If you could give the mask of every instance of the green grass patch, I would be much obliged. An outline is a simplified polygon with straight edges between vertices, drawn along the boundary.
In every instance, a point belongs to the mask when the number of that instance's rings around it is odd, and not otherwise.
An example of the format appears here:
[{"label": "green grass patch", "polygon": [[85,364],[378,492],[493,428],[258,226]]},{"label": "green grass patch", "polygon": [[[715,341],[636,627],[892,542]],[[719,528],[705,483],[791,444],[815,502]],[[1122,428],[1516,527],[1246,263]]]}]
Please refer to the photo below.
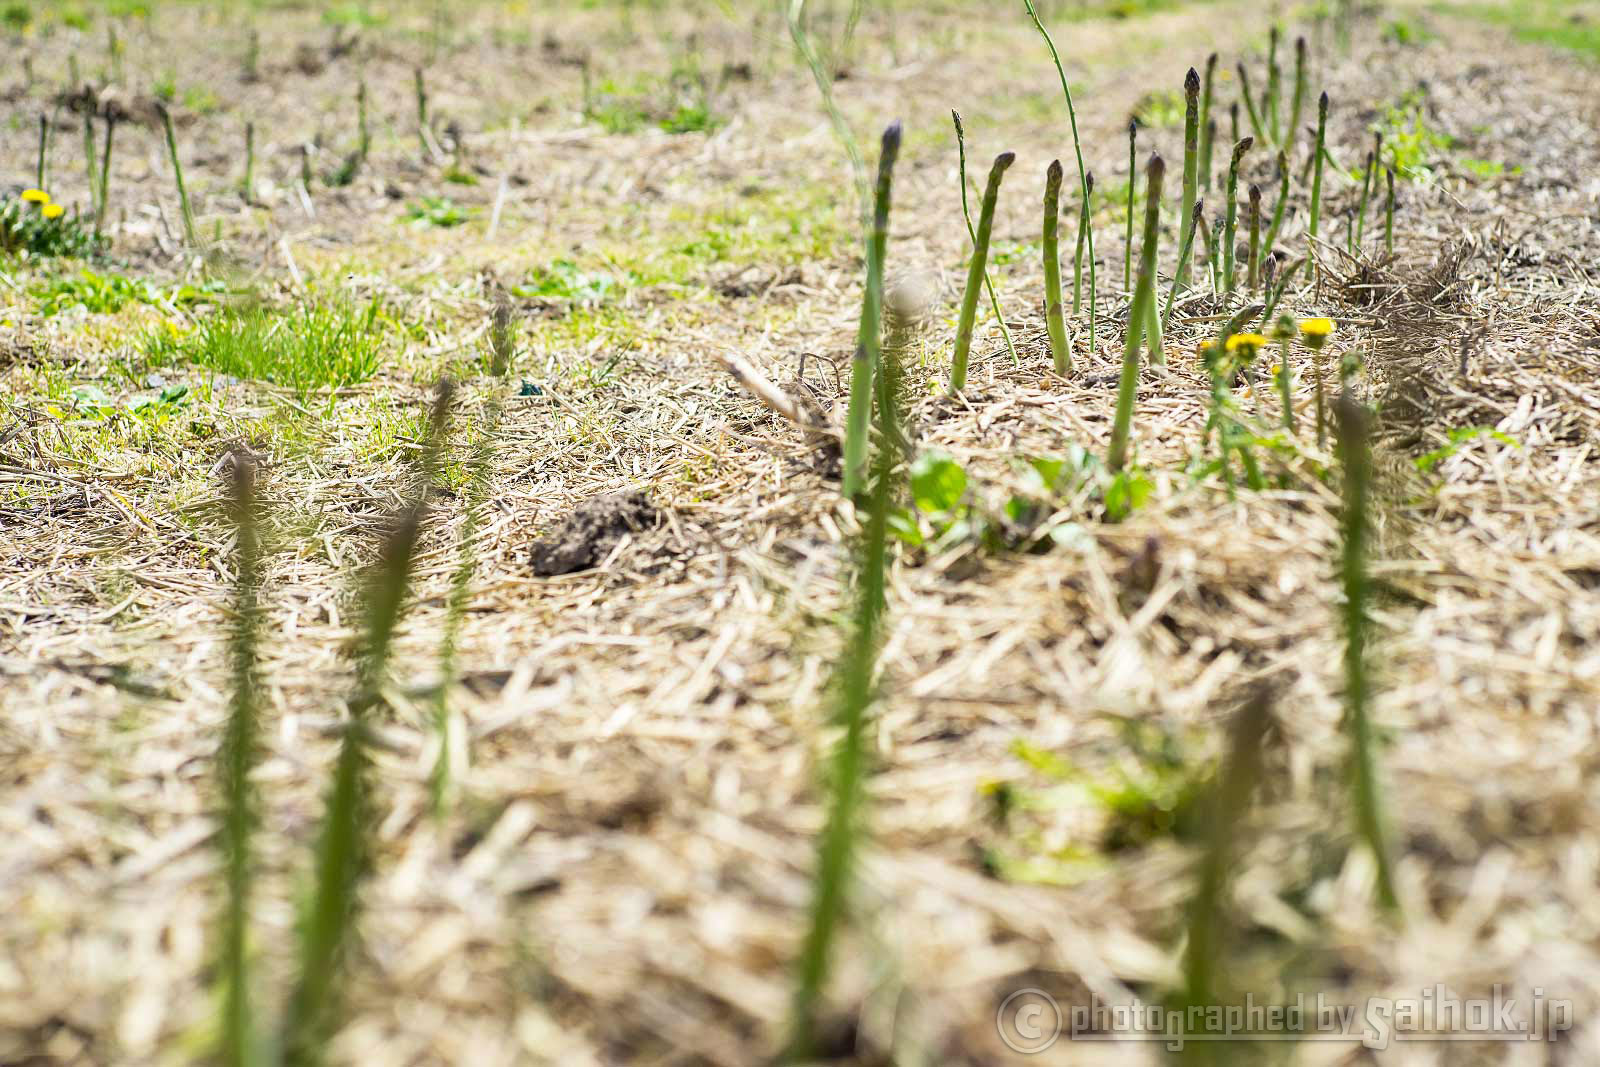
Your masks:
[{"label": "green grass patch", "polygon": [[31,289],[41,315],[49,317],[77,308],[93,314],[115,314],[130,304],[155,306],[174,311],[179,307],[193,305],[225,291],[225,286],[219,281],[207,281],[198,285],[184,284],[164,288],[147,281],[114,274],[100,274],[85,268],[75,275],[41,282]]},{"label": "green grass patch", "polygon": [[[1430,181],[1436,167],[1455,145],[1454,138],[1430,125],[1421,104],[1412,93],[1396,104],[1388,107],[1383,118],[1372,126],[1374,132],[1382,132],[1385,152],[1396,171],[1397,176],[1419,182]],[[1358,180],[1363,175],[1360,169],[1353,172]]]},{"label": "green grass patch", "polygon": [[[853,243],[853,214],[847,209],[841,213],[837,194],[824,185],[785,186],[771,187],[750,186],[717,207],[706,209],[674,208],[668,220],[692,236],[670,250],[677,255],[701,262],[750,262],[792,264],[823,261],[836,257]],[[662,263],[662,270],[675,270],[685,265]]]},{"label": "green grass patch", "polygon": [[0,22],[9,32],[20,33],[26,31],[33,21],[34,17],[33,11],[30,5],[19,0],[0,5]]},{"label": "green grass patch", "polygon": [[1381,34],[1383,41],[1402,47],[1419,46],[1435,39],[1436,35],[1424,25],[1404,18],[1393,18],[1385,24]]},{"label": "green grass patch", "polygon": [[1168,88],[1146,93],[1135,106],[1132,117],[1144,128],[1172,128],[1180,126],[1184,123],[1186,102],[1182,93]]},{"label": "green grass patch", "polygon": [[374,10],[368,3],[351,3],[331,6],[324,10],[321,17],[324,24],[333,27],[344,27],[364,29],[371,29],[383,26],[388,21],[388,17],[384,12]]},{"label": "green grass patch", "polygon": [[[1023,775],[984,786],[999,833],[997,841],[985,849],[982,863],[990,874],[1008,882],[1073,885],[1104,872],[1114,854],[1137,851],[1164,840],[1193,841],[1200,829],[1198,802],[1217,773],[1215,761],[1198,756],[1195,742],[1159,726],[1130,720],[1111,720],[1118,729],[1123,746],[1093,769],[1077,764],[1066,755],[1018,739],[1011,750],[1026,770]],[[1066,824],[1081,824],[1083,833],[1064,840],[1059,830]]]},{"label": "green grass patch", "polygon": [[1503,162],[1470,158],[1457,159],[1457,165],[1466,172],[1478,178],[1486,180],[1503,176],[1508,174],[1515,175],[1522,173],[1522,167],[1513,165],[1509,168]]},{"label": "green grass patch", "polygon": [[1121,19],[1130,19],[1176,9],[1180,4],[1180,0],[1079,0],[1056,11],[1048,12],[1050,19],[1054,21],[1085,21],[1098,18]]},{"label": "green grass patch", "polygon": [[614,134],[629,134],[653,127],[671,134],[707,132],[722,126],[727,120],[715,112],[703,82],[699,78],[675,77],[665,80],[649,78],[626,82],[606,78],[591,89],[585,101],[584,116],[607,132]]},{"label": "green grass patch", "polygon": [[595,307],[611,302],[622,294],[626,284],[637,280],[629,271],[621,278],[611,272],[582,270],[572,259],[558,259],[547,266],[538,268],[531,272],[524,282],[510,287],[511,294],[521,298],[534,298],[558,302],[577,307]]},{"label": "green grass patch", "polygon": [[1526,42],[1550,45],[1600,60],[1600,18],[1593,10],[1586,15],[1564,0],[1512,0],[1503,4],[1442,4],[1437,10],[1510,27],[1515,38]]},{"label": "green grass patch", "polygon": [[459,205],[449,197],[435,196],[425,196],[409,205],[404,219],[417,227],[449,228],[459,226],[469,221],[472,216],[470,210]]},{"label": "green grass patch", "polygon": [[342,302],[314,302],[281,314],[258,306],[224,309],[204,318],[187,334],[177,333],[169,324],[157,329],[147,341],[146,352],[152,363],[187,362],[225,375],[270,382],[305,392],[354,384],[372,377],[378,369],[384,332],[376,302],[361,308]]}]

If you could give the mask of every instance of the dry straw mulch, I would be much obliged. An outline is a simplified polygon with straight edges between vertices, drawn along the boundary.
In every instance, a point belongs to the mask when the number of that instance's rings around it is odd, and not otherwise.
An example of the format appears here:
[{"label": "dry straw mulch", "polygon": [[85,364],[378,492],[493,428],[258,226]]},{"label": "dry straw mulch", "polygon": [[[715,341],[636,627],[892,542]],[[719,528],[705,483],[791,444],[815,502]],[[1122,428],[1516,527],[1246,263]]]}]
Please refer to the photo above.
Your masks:
[{"label": "dry straw mulch", "polygon": [[[1440,42],[1400,51],[1363,26],[1354,56],[1326,60],[1337,150],[1354,162],[1375,106],[1425,79],[1428,117],[1473,153],[1522,167],[1502,180],[1402,185],[1396,257],[1357,265],[1328,249],[1322,288],[1297,296],[1295,311],[1334,314],[1384,410],[1377,716],[1407,924],[1394,929],[1372,913],[1370,868],[1354,856],[1341,792],[1334,493],[1315,484],[1229,499],[1190,488],[1180,470],[1202,435],[1206,386],[1188,360],[1204,306],[1179,310],[1169,369],[1144,375],[1135,439],[1161,487],[1155,503],[1121,526],[1086,526],[1081,544],[1038,555],[957,553],[892,569],[882,701],[874,727],[871,836],[835,988],[841,1047],[908,1062],[1005,1063],[993,1013],[1008,990],[1037,985],[1069,998],[1154,995],[1173,978],[1191,853],[1169,840],[1119,854],[1065,886],[990,878],[983,854],[1095,845],[1105,813],[1083,804],[1026,813],[1030,839],[992,820],[991,784],[1044,785],[1012,752],[1019,739],[1102,776],[1126,761],[1129,723],[1173,737],[1196,762],[1215,756],[1220,721],[1259,684],[1276,692],[1268,785],[1243,841],[1231,892],[1244,975],[1287,973],[1339,1000],[1446,985],[1464,997],[1498,982],[1578,1002],[1564,1063],[1600,1056],[1600,976],[1595,711],[1600,705],[1600,320],[1596,319],[1597,76],[1573,61],[1442,19]],[[429,688],[461,509],[449,500],[428,540],[378,761],[382,843],[352,970],[354,1020],[337,1042],[343,1061],[370,1064],[760,1063],[779,1041],[821,813],[816,775],[854,523],[812,446],[729,379],[714,353],[736,353],[786,383],[804,352],[848,356],[859,268],[849,259],[723,286],[715,311],[688,321],[641,306],[652,330],[605,392],[515,399],[504,426],[482,569],[461,640],[459,706],[471,744],[458,809],[441,822],[427,815]],[[188,1060],[207,1019],[207,925],[217,900],[211,756],[221,728],[229,544],[217,522],[181,523],[142,504],[139,484],[59,471],[49,503],[0,512],[0,1063],[124,1065]],[[268,492],[316,537],[286,531],[272,565],[263,875],[255,901],[264,965],[280,975],[349,674],[350,576],[403,483],[399,471],[270,457]],[[747,91],[733,125],[704,138],[483,134],[473,158],[536,176],[511,194],[545,239],[582,244],[619,200],[713,202],[745,177],[809,173],[836,160],[805,78],[789,73]],[[914,403],[917,440],[958,456],[984,494],[1000,497],[1020,457],[1104,446],[1112,413],[1118,301],[1107,300],[1098,353],[1078,331],[1080,380],[1049,376],[1033,262],[996,271],[1024,364],[986,335],[964,404]],[[1032,235],[1035,175],[1069,148],[1056,115],[985,122],[973,97],[999,104],[1018,81],[1047,101],[1053,75],[1027,27],[975,35],[952,55],[934,14],[902,21],[903,65],[859,70],[841,92],[867,123],[896,114],[935,130],[951,103],[965,111],[976,159],[1003,146],[1020,152],[996,233]],[[1228,7],[1074,31],[1091,165],[1104,176],[1126,168],[1119,129],[1140,88],[1169,84],[1230,34]],[[947,152],[910,154],[897,190],[891,268],[935,277],[948,298],[964,248]],[[535,578],[529,548],[585,500],[644,488],[660,518],[611,529],[590,570]],[[308,253],[356,242],[383,189],[361,186],[297,223],[291,201],[274,213]],[[1545,1048],[1398,1046],[1385,1063],[1539,1062]],[[478,271],[477,252],[421,237],[397,272]],[[41,430],[6,443],[0,484],[51,469]],[[1465,426],[1492,426],[1518,443],[1478,438],[1422,478],[1409,462]],[[1059,1044],[1037,1063],[1135,1062],[1125,1049]],[[489,302],[469,293],[439,350],[470,343]],[[942,379],[948,330],[933,326],[913,389]],[[1101,229],[1102,277],[1120,276],[1120,235]],[[1305,1045],[1299,1063],[1350,1062],[1350,1046]],[[1162,40],[1122,60],[1105,50],[1134,33]],[[1332,232],[1341,243],[1349,188],[1333,182]],[[828,403],[834,378],[813,361],[806,379]],[[415,166],[397,163],[383,180],[419,188]],[[107,570],[124,576],[124,597],[102,600]],[[286,271],[271,233],[253,254]],[[374,99],[403,101],[406,67]],[[389,378],[373,387],[420,397],[420,385]],[[350,284],[381,291],[383,269]]]}]

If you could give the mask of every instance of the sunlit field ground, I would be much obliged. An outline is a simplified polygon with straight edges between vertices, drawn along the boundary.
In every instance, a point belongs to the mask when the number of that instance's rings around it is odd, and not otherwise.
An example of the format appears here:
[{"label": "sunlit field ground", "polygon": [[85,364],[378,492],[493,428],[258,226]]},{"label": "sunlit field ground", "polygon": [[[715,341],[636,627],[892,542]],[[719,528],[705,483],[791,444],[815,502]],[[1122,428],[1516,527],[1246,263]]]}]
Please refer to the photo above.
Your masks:
[{"label": "sunlit field ground", "polygon": [[[0,1064],[42,1065],[1001,1063],[1585,1064],[1600,1058],[1600,740],[1600,6],[1551,0],[1380,5],[1058,0],[892,0],[383,3],[12,0],[0,12],[0,692]],[[1091,1004],[1203,1009],[1294,1002],[1302,995],[1358,1011],[1348,1035],[1248,1019],[1225,1042],[1137,1043]],[[1421,999],[1494,997],[1539,1039],[1402,1013]],[[1365,1018],[1390,1002],[1387,1048],[1362,1049]]]}]

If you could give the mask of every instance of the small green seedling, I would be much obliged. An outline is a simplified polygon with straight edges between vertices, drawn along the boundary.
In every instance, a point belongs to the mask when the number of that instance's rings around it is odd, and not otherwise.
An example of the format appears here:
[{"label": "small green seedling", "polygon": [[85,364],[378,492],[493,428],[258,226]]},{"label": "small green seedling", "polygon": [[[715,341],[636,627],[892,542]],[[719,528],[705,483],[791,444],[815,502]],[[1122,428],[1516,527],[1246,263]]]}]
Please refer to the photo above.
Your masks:
[{"label": "small green seedling", "polygon": [[462,225],[471,219],[469,211],[447,196],[424,196],[419,200],[408,206],[405,219],[417,227],[450,228]]}]

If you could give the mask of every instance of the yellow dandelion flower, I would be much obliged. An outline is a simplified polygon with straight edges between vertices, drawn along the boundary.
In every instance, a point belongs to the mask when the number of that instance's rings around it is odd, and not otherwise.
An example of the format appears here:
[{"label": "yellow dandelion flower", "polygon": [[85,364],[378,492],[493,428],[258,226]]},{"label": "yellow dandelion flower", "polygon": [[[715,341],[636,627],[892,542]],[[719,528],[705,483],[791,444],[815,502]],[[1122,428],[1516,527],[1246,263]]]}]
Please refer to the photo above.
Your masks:
[{"label": "yellow dandelion flower", "polygon": [[1227,350],[1231,352],[1243,350],[1252,353],[1259,349],[1267,344],[1267,338],[1260,334],[1254,333],[1231,334],[1226,344]]},{"label": "yellow dandelion flower", "polygon": [[46,203],[41,210],[43,216],[48,219],[55,219],[61,217],[64,213],[64,209],[59,203]]},{"label": "yellow dandelion flower", "polygon": [[1308,342],[1314,341],[1319,342],[1324,341],[1334,331],[1335,325],[1331,319],[1324,317],[1304,320],[1299,325],[1300,332]]},{"label": "yellow dandelion flower", "polygon": [[49,204],[51,200],[50,195],[45,191],[35,188],[29,188],[22,191],[20,198],[25,202],[41,204]]}]

